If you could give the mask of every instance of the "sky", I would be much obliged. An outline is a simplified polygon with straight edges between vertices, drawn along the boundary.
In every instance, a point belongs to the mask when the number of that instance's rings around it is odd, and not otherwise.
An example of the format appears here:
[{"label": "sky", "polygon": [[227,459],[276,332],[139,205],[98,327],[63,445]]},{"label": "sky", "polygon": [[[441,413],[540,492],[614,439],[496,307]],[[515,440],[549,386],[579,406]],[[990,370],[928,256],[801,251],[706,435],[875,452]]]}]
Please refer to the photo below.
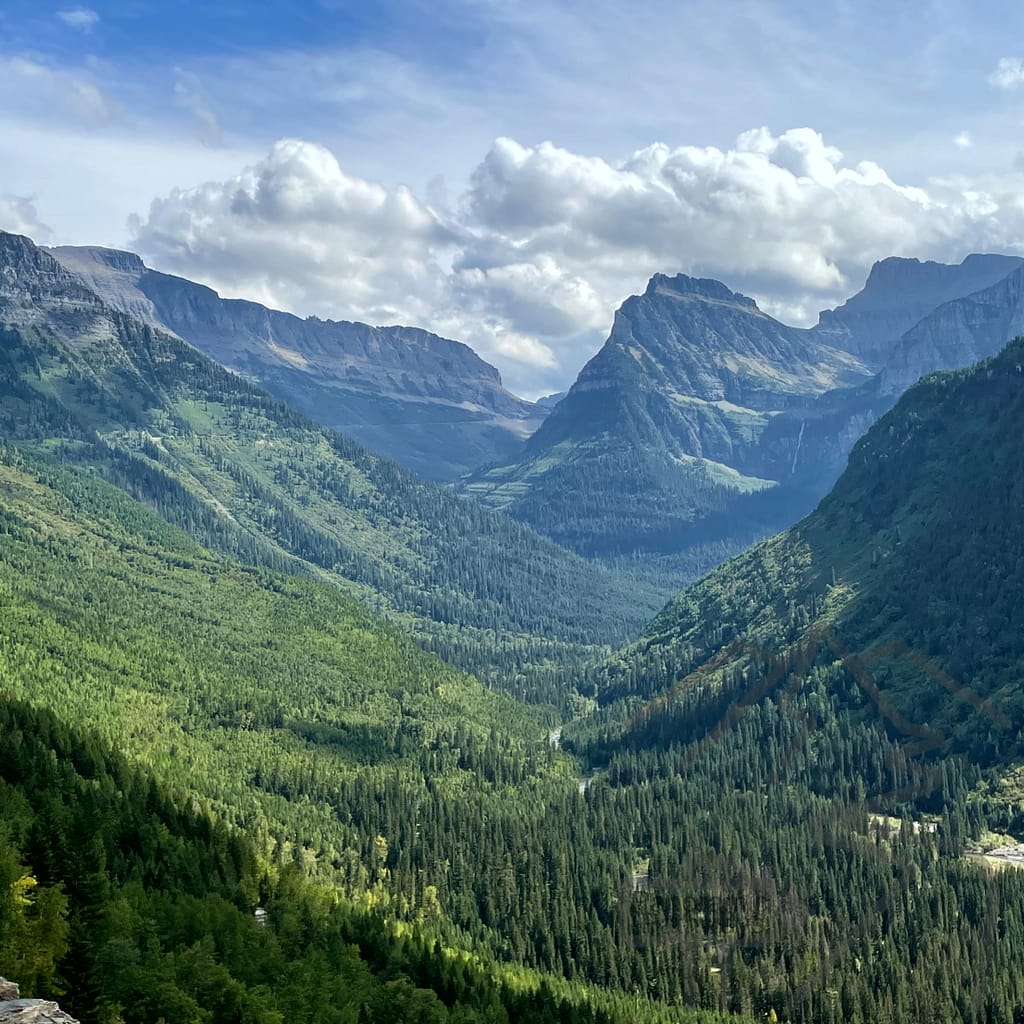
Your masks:
[{"label": "sky", "polygon": [[658,271],[719,278],[789,324],[808,324],[860,288],[873,261],[892,255],[957,262],[973,250],[1024,253],[1024,5],[997,0],[984,5],[938,0],[906,4],[845,0],[632,0],[366,0],[59,3],[5,0],[0,10],[0,229],[19,231],[44,244],[101,244],[138,251],[150,266],[303,315],[422,326],[469,344],[500,369],[507,386],[528,398],[566,388],[608,334],[617,306]]}]

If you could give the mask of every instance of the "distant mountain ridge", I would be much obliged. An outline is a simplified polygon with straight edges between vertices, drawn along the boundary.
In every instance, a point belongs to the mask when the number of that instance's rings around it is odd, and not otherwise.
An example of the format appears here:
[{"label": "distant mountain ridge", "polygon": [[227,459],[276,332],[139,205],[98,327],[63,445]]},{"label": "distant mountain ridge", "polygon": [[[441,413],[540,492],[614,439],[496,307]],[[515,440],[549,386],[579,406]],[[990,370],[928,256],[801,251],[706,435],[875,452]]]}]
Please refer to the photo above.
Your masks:
[{"label": "distant mountain ridge", "polygon": [[961,369],[998,353],[1009,339],[1024,333],[1024,263],[1017,261],[1017,266],[999,281],[984,289],[940,305],[901,337],[879,375],[880,390],[886,395],[898,395],[923,376],[938,369]]},{"label": "distant mountain ridge", "polygon": [[58,247],[49,251],[70,271],[115,308],[139,320],[173,332],[225,366],[252,379],[312,419],[346,433],[428,479],[450,481],[483,464],[513,456],[544,419],[549,409],[520,399],[503,388],[499,372],[465,345],[410,326],[376,327],[360,323],[304,319],[245,300],[224,299],[208,287],[149,269],[136,254],[95,247]]},{"label": "distant mountain ridge", "polygon": [[900,338],[918,322],[944,303],[967,296],[996,284],[1024,263],[1020,257],[996,254],[969,254],[959,265],[947,265],[932,261],[892,257],[874,263],[862,290],[835,309],[823,311],[814,330],[820,338],[830,344],[856,354],[877,371],[883,368],[891,356]]},{"label": "distant mountain ridge", "polygon": [[[894,342],[887,345],[886,359],[876,376],[856,388],[829,392],[794,417],[780,417],[770,425],[762,441],[765,458],[781,475],[788,464],[792,482],[810,485],[813,495],[820,498],[845,467],[846,459],[858,439],[874,421],[890,409],[907,388],[935,371],[962,369],[999,353],[1008,340],[1024,333],[1024,261],[1016,257],[974,257],[968,257],[958,268],[922,263],[918,268],[932,277],[936,265],[944,272],[971,266],[985,270],[1001,267],[1011,268],[1000,280],[977,291],[944,302],[928,312]],[[975,284],[980,278],[975,274],[960,279]],[[913,270],[914,261],[898,261]]]},{"label": "distant mountain ridge", "polygon": [[1006,312],[1019,298],[1024,262],[1013,256],[972,255],[956,266],[894,258],[875,264],[862,291],[808,329],[791,328],[762,312],[754,301],[713,280],[655,275],[643,295],[628,298],[617,313],[608,340],[515,461],[472,473],[465,488],[489,507],[506,510],[574,549],[591,556],[654,558],[678,586],[760,537],[784,528],[810,510],[837,478],[854,443],[910,383],[933,370],[963,366],[998,350],[1024,323],[1024,316]]}]

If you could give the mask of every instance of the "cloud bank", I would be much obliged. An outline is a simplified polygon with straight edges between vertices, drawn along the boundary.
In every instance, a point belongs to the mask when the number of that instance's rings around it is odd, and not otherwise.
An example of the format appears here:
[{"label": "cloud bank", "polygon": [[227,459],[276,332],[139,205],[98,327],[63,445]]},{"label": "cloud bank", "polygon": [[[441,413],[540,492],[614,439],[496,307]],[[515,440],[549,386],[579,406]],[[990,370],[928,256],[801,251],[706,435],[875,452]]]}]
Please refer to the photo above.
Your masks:
[{"label": "cloud bank", "polygon": [[85,73],[53,65],[31,57],[9,56],[0,53],[0,89],[9,108],[19,108],[30,116],[47,118],[62,117],[94,128],[111,122],[117,115],[117,104]]},{"label": "cloud bank", "polygon": [[792,322],[805,322],[859,288],[872,261],[891,254],[957,260],[975,250],[1020,251],[1024,233],[1024,173],[977,179],[932,179],[919,186],[896,182],[875,162],[849,164],[817,131],[800,127],[777,135],[762,127],[742,133],[731,148],[651,145],[616,163],[546,144],[526,146],[505,137],[495,142],[453,201],[348,176],[330,150],[308,141],[281,140],[265,159],[226,180],[180,189],[154,201],[147,216],[134,224],[134,244],[152,265],[206,281],[226,294],[246,296],[300,313],[381,323],[410,322],[468,342],[501,368],[510,387],[532,395],[565,386],[608,331],[615,307],[655,272],[684,272],[717,277],[760,300],[763,308]]}]

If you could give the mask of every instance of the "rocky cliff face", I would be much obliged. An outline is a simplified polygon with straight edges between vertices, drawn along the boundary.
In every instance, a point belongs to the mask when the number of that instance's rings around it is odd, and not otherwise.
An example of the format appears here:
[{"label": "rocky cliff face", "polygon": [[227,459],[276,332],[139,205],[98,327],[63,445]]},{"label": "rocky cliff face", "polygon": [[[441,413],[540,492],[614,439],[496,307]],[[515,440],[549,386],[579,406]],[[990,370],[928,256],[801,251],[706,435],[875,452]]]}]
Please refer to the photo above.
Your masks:
[{"label": "rocky cliff face", "polygon": [[862,290],[836,309],[821,312],[815,331],[822,341],[856,355],[877,371],[885,365],[901,337],[919,321],[944,303],[967,296],[996,284],[1023,264],[1019,257],[994,254],[970,254],[958,265],[891,257],[875,263]]},{"label": "rocky cliff face", "polygon": [[643,295],[628,298],[618,312],[607,343],[581,373],[574,389],[586,390],[642,380],[645,387],[681,393],[705,401],[721,401],[756,410],[775,409],[866,377],[869,371],[850,354],[821,344],[808,331],[788,327],[759,310],[754,300],[734,292],[715,280],[655,275]]},{"label": "rocky cliff face", "polygon": [[150,270],[133,254],[103,249],[63,247],[51,251],[71,271],[112,306],[146,322],[168,329],[226,366],[254,380],[307,415],[354,438],[430,479],[451,480],[478,466],[512,456],[541,423],[548,410],[514,396],[503,388],[499,373],[465,345],[413,328],[303,319],[247,301],[222,299],[213,289]]},{"label": "rocky cliff face", "polygon": [[71,274],[23,236],[0,232],[0,308],[6,321],[13,326],[25,326],[36,322],[43,313],[63,319],[80,315],[83,307],[100,306],[99,300]]},{"label": "rocky cliff face", "polygon": [[[763,436],[761,445],[766,474],[782,480],[790,465],[790,483],[804,487],[817,498],[840,475],[857,440],[919,379],[935,371],[964,368],[996,354],[1014,337],[1024,333],[1024,262],[1016,257],[973,254],[956,267],[894,258],[876,263],[865,290],[836,311],[861,339],[881,338],[951,291],[973,290],[968,294],[932,306],[895,340],[879,346],[874,355],[886,357],[878,375],[858,387],[827,393],[804,410],[775,418]],[[973,287],[998,275],[996,282],[974,291]]]},{"label": "rocky cliff face", "polygon": [[643,295],[629,298],[618,311],[609,339],[531,440],[520,460],[474,474],[466,489],[488,505],[505,509],[587,555],[618,556],[642,553],[675,558],[673,572],[693,575],[760,535],[783,528],[811,510],[839,476],[856,441],[911,383],[933,370],[965,366],[1000,349],[1014,335],[1024,332],[1024,263],[1013,256],[972,256],[956,267],[893,258],[876,264],[863,291],[806,331],[788,327],[760,311],[754,302],[715,281],[656,275]]},{"label": "rocky cliff face", "polygon": [[788,327],[760,311],[752,299],[733,292],[720,282],[681,275],[673,278],[656,275],[643,295],[629,298],[618,311],[607,343],[582,370],[576,383],[528,445],[526,455],[531,458],[563,443],[590,443],[599,432],[610,438],[621,437],[625,428],[639,442],[677,456],[703,458],[756,470],[756,440],[773,415],[804,404],[826,391],[866,381],[870,373],[854,356],[817,343],[810,332]]},{"label": "rocky cliff face", "polygon": [[1024,264],[1000,281],[979,292],[941,305],[902,336],[878,377],[881,391],[893,400],[923,376],[941,369],[959,369],[996,354],[1012,339],[1024,333]]}]

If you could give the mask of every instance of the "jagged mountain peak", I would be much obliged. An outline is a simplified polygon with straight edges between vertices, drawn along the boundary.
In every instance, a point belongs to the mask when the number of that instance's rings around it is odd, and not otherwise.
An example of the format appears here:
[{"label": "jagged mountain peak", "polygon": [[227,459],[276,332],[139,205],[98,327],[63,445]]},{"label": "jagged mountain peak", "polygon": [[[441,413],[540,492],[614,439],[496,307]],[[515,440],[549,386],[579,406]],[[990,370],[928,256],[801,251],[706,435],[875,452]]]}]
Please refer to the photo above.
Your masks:
[{"label": "jagged mountain peak", "polygon": [[841,472],[853,443],[906,387],[933,370],[963,366],[999,350],[1013,335],[1024,333],[1024,268],[1020,257],[974,253],[955,265],[892,256],[875,263],[862,290],[837,309],[823,312],[817,326],[805,331],[779,322],[717,280],[655,274],[643,294],[625,300],[605,344],[582,371],[572,389],[530,441],[519,461],[475,474],[467,487],[486,503],[507,510],[586,554],[683,551],[728,553],[757,530],[779,529],[813,506]]},{"label": "jagged mountain peak", "polygon": [[36,246],[32,240],[26,236],[0,230],[0,256],[3,262],[4,276],[10,280],[18,278],[23,281],[42,276],[66,282],[73,281],[71,274],[42,248]]},{"label": "jagged mountain peak", "polygon": [[7,254],[11,254],[20,250],[24,252],[34,251],[36,247],[28,237],[18,234],[0,229],[0,250]]},{"label": "jagged mountain peak", "polygon": [[[607,342],[581,372],[572,392],[636,384],[647,390],[658,387],[705,401],[724,401],[757,410],[790,405],[796,396],[820,394],[832,387],[851,384],[867,377],[869,371],[850,354],[826,347],[806,331],[787,326],[761,311],[753,299],[733,291],[720,281],[680,275],[654,275],[643,294],[629,297],[618,310]],[[564,417],[568,410],[564,401],[558,409]]]},{"label": "jagged mountain peak", "polygon": [[720,281],[708,278],[697,278],[681,273],[674,276],[659,273],[652,276],[644,293],[644,297],[657,296],[704,299],[711,301],[731,303],[754,310],[759,311],[754,299],[733,291]]},{"label": "jagged mountain peak", "polygon": [[[685,557],[684,573],[701,570],[722,553],[732,553],[729,520],[733,504],[751,493],[772,489],[778,477],[766,476],[758,441],[770,423],[784,411],[798,409],[830,389],[858,384],[870,373],[854,356],[822,344],[812,332],[787,326],[759,310],[755,302],[716,280],[655,274],[643,294],[630,297],[620,307],[605,345],[586,365],[571,389],[528,443],[517,463],[495,466],[473,475],[466,487],[486,504],[507,510],[587,555],[619,555],[636,551],[670,555],[691,547],[695,555]],[[778,525],[774,521],[739,528],[745,542],[761,530]]]},{"label": "jagged mountain peak", "polygon": [[0,308],[9,322],[25,325],[35,322],[41,308],[62,319],[79,314],[84,310],[101,308],[103,302],[45,250],[37,246],[26,236],[0,231]]},{"label": "jagged mountain peak", "polygon": [[[924,279],[934,279],[943,276],[943,271],[954,270],[953,266],[930,260],[922,260],[916,257],[891,256],[876,261],[871,267],[863,289],[847,300],[842,308],[861,306],[869,307],[881,304],[891,304],[897,297],[891,289],[913,282],[917,283]],[[963,265],[967,264],[969,257],[963,261]]]}]

